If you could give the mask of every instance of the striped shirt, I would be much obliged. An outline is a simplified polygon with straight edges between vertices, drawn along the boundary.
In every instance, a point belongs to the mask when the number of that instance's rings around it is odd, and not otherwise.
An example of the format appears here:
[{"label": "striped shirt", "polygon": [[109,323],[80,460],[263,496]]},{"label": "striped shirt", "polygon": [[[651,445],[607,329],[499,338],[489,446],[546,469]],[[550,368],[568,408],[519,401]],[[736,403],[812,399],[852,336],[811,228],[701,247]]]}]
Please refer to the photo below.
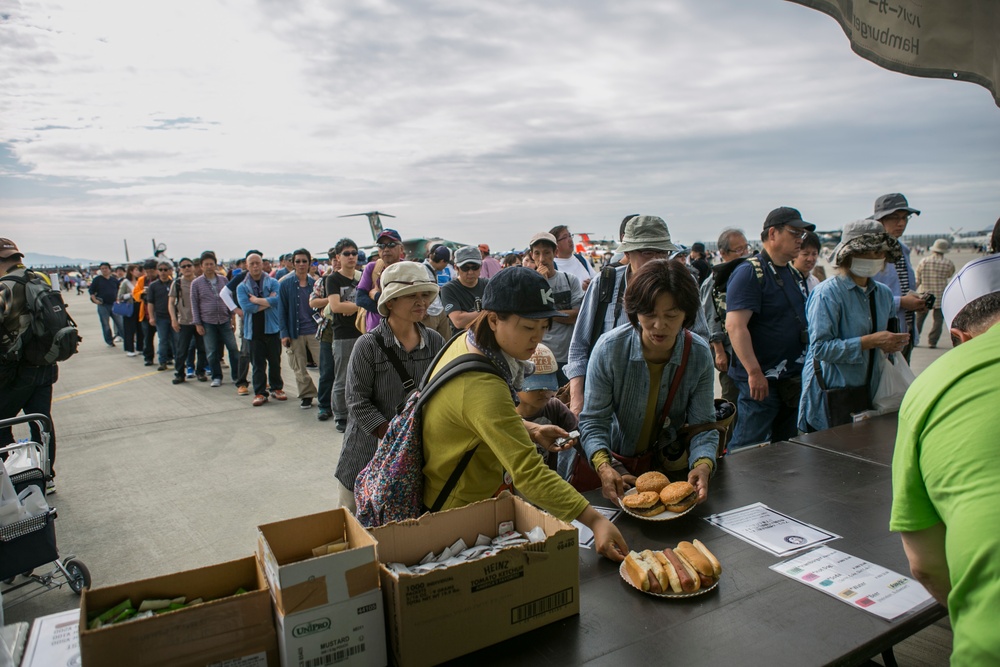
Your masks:
[{"label": "striped shirt", "polygon": [[190,290],[192,318],[195,325],[212,324],[217,325],[226,324],[231,321],[230,311],[219,295],[222,289],[226,287],[227,281],[223,275],[215,274],[214,285],[208,281],[204,275],[197,277],[192,281]]},{"label": "striped shirt", "polygon": [[377,431],[397,414],[397,408],[409,397],[403,387],[403,382],[376,341],[375,336],[380,336],[386,345],[395,352],[413,381],[418,384],[435,356],[444,345],[444,339],[435,331],[418,324],[422,342],[413,351],[406,352],[394,335],[386,320],[382,320],[374,330],[358,337],[348,364],[346,387],[346,398],[348,406],[348,421],[341,452],[335,475],[346,488],[353,489],[356,477],[374,456],[378,442]]},{"label": "striped shirt", "polygon": [[940,254],[932,252],[929,256],[923,258],[916,268],[915,273],[919,292],[933,294],[936,299],[935,307],[939,309],[943,292],[950,278],[954,275],[956,268],[953,263]]}]

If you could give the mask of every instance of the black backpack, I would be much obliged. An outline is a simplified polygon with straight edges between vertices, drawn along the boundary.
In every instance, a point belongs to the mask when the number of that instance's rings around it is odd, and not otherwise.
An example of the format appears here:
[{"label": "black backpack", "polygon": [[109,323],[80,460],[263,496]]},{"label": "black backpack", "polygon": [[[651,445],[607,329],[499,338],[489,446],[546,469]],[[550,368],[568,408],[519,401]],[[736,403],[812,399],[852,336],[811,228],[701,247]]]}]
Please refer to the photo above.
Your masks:
[{"label": "black backpack", "polygon": [[0,344],[3,350],[2,356],[5,364],[23,362],[33,366],[47,366],[66,360],[76,353],[81,339],[76,324],[68,313],[60,292],[53,289],[46,281],[30,270],[26,270],[23,275],[6,275],[0,279],[11,284],[12,291],[18,284],[24,288],[25,312],[21,315],[18,328],[13,331],[0,327]]}]

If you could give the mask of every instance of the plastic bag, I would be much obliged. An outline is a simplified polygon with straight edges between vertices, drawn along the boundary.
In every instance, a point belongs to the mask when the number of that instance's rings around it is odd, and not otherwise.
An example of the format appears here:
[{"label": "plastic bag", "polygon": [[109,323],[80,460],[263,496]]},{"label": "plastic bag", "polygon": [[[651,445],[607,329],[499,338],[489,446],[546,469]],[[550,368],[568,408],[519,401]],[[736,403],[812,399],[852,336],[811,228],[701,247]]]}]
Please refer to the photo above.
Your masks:
[{"label": "plastic bag", "polygon": [[894,354],[891,360],[886,353],[880,351],[878,357],[881,376],[873,401],[874,408],[881,414],[898,411],[904,396],[907,390],[915,378],[909,366],[901,354]]},{"label": "plastic bag", "polygon": [[44,491],[36,485],[33,484],[26,487],[18,496],[18,500],[21,504],[22,508],[22,518],[25,519],[41,515],[49,512],[49,507],[46,500]]},{"label": "plastic bag", "polygon": [[9,477],[4,463],[0,460],[0,525],[6,525],[17,521],[23,518],[23,509],[13,485]]},{"label": "plastic bag", "polygon": [[38,446],[29,443],[28,446],[21,447],[10,452],[5,463],[7,471],[9,475],[14,475],[21,472],[34,469],[42,469],[41,459]]}]

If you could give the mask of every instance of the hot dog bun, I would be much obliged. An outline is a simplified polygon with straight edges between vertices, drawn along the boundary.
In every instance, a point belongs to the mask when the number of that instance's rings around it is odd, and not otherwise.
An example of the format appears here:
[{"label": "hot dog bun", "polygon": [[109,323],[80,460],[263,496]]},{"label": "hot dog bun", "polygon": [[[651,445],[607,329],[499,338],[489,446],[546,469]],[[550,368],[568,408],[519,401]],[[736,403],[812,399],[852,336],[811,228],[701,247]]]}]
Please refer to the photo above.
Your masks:
[{"label": "hot dog bun", "polygon": [[646,550],[640,553],[631,551],[625,560],[625,571],[633,585],[641,590],[658,594],[664,592],[669,585],[669,580],[665,570],[650,550]]},{"label": "hot dog bun", "polygon": [[635,487],[638,493],[647,492],[654,492],[659,494],[661,490],[669,484],[669,481],[665,475],[656,471],[650,471],[639,476],[636,481]]},{"label": "hot dog bun", "polygon": [[721,574],[721,564],[708,548],[696,538],[693,542],[693,546],[697,549],[708,559],[712,566],[714,578],[718,578]]},{"label": "hot dog bun", "polygon": [[672,550],[667,549],[662,552],[671,565],[678,578],[681,592],[690,593],[696,591],[700,586],[700,581],[696,574],[693,574],[693,570],[689,570],[683,563],[681,558]]},{"label": "hot dog bun", "polygon": [[666,574],[670,589],[674,593],[682,593],[682,588],[677,573],[670,561],[662,551],[655,551],[654,555],[663,568],[663,569]]},{"label": "hot dog bun", "polygon": [[662,593],[669,590],[669,580],[666,572],[659,561],[651,550],[645,550],[639,554],[645,562],[649,564],[650,592],[657,593]]},{"label": "hot dog bun", "polygon": [[674,549],[673,551],[681,565],[686,571],[690,579],[694,582],[694,586],[692,590],[686,592],[695,592],[701,588],[701,579],[698,573],[690,563],[685,559],[683,555],[678,549]]},{"label": "hot dog bun", "polygon": [[682,541],[677,545],[677,550],[680,554],[698,573],[710,578],[715,576],[713,566],[707,557],[689,541]]}]

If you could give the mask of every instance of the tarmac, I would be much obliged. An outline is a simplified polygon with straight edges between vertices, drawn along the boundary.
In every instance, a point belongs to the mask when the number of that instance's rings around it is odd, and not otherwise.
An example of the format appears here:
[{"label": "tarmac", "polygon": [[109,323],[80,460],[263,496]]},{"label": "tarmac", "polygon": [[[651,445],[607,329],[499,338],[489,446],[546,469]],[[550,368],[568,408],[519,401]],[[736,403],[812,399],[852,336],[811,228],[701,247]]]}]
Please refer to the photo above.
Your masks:
[{"label": "tarmac", "polygon": [[[290,400],[253,408],[250,397],[238,397],[226,367],[222,388],[195,381],[171,385],[172,372],[144,366],[141,355],[127,358],[121,345],[110,349],[103,341],[93,303],[75,292],[62,292],[84,338],[78,354],[60,365],[60,378],[54,390],[53,417],[57,434],[57,492],[47,498],[58,511],[56,531],[60,556],[76,555],[91,571],[93,588],[122,583],[245,557],[255,552],[257,525],[338,507],[334,473],[342,439],[332,421],[318,422],[316,407],[303,411],[295,397],[294,375],[283,358],[282,370]],[[4,609],[4,621],[9,624],[77,607],[80,599],[66,586]],[[917,373],[950,348],[950,341],[942,340],[940,349],[916,348],[911,363]],[[28,429],[19,426],[15,435],[25,438]]]}]

